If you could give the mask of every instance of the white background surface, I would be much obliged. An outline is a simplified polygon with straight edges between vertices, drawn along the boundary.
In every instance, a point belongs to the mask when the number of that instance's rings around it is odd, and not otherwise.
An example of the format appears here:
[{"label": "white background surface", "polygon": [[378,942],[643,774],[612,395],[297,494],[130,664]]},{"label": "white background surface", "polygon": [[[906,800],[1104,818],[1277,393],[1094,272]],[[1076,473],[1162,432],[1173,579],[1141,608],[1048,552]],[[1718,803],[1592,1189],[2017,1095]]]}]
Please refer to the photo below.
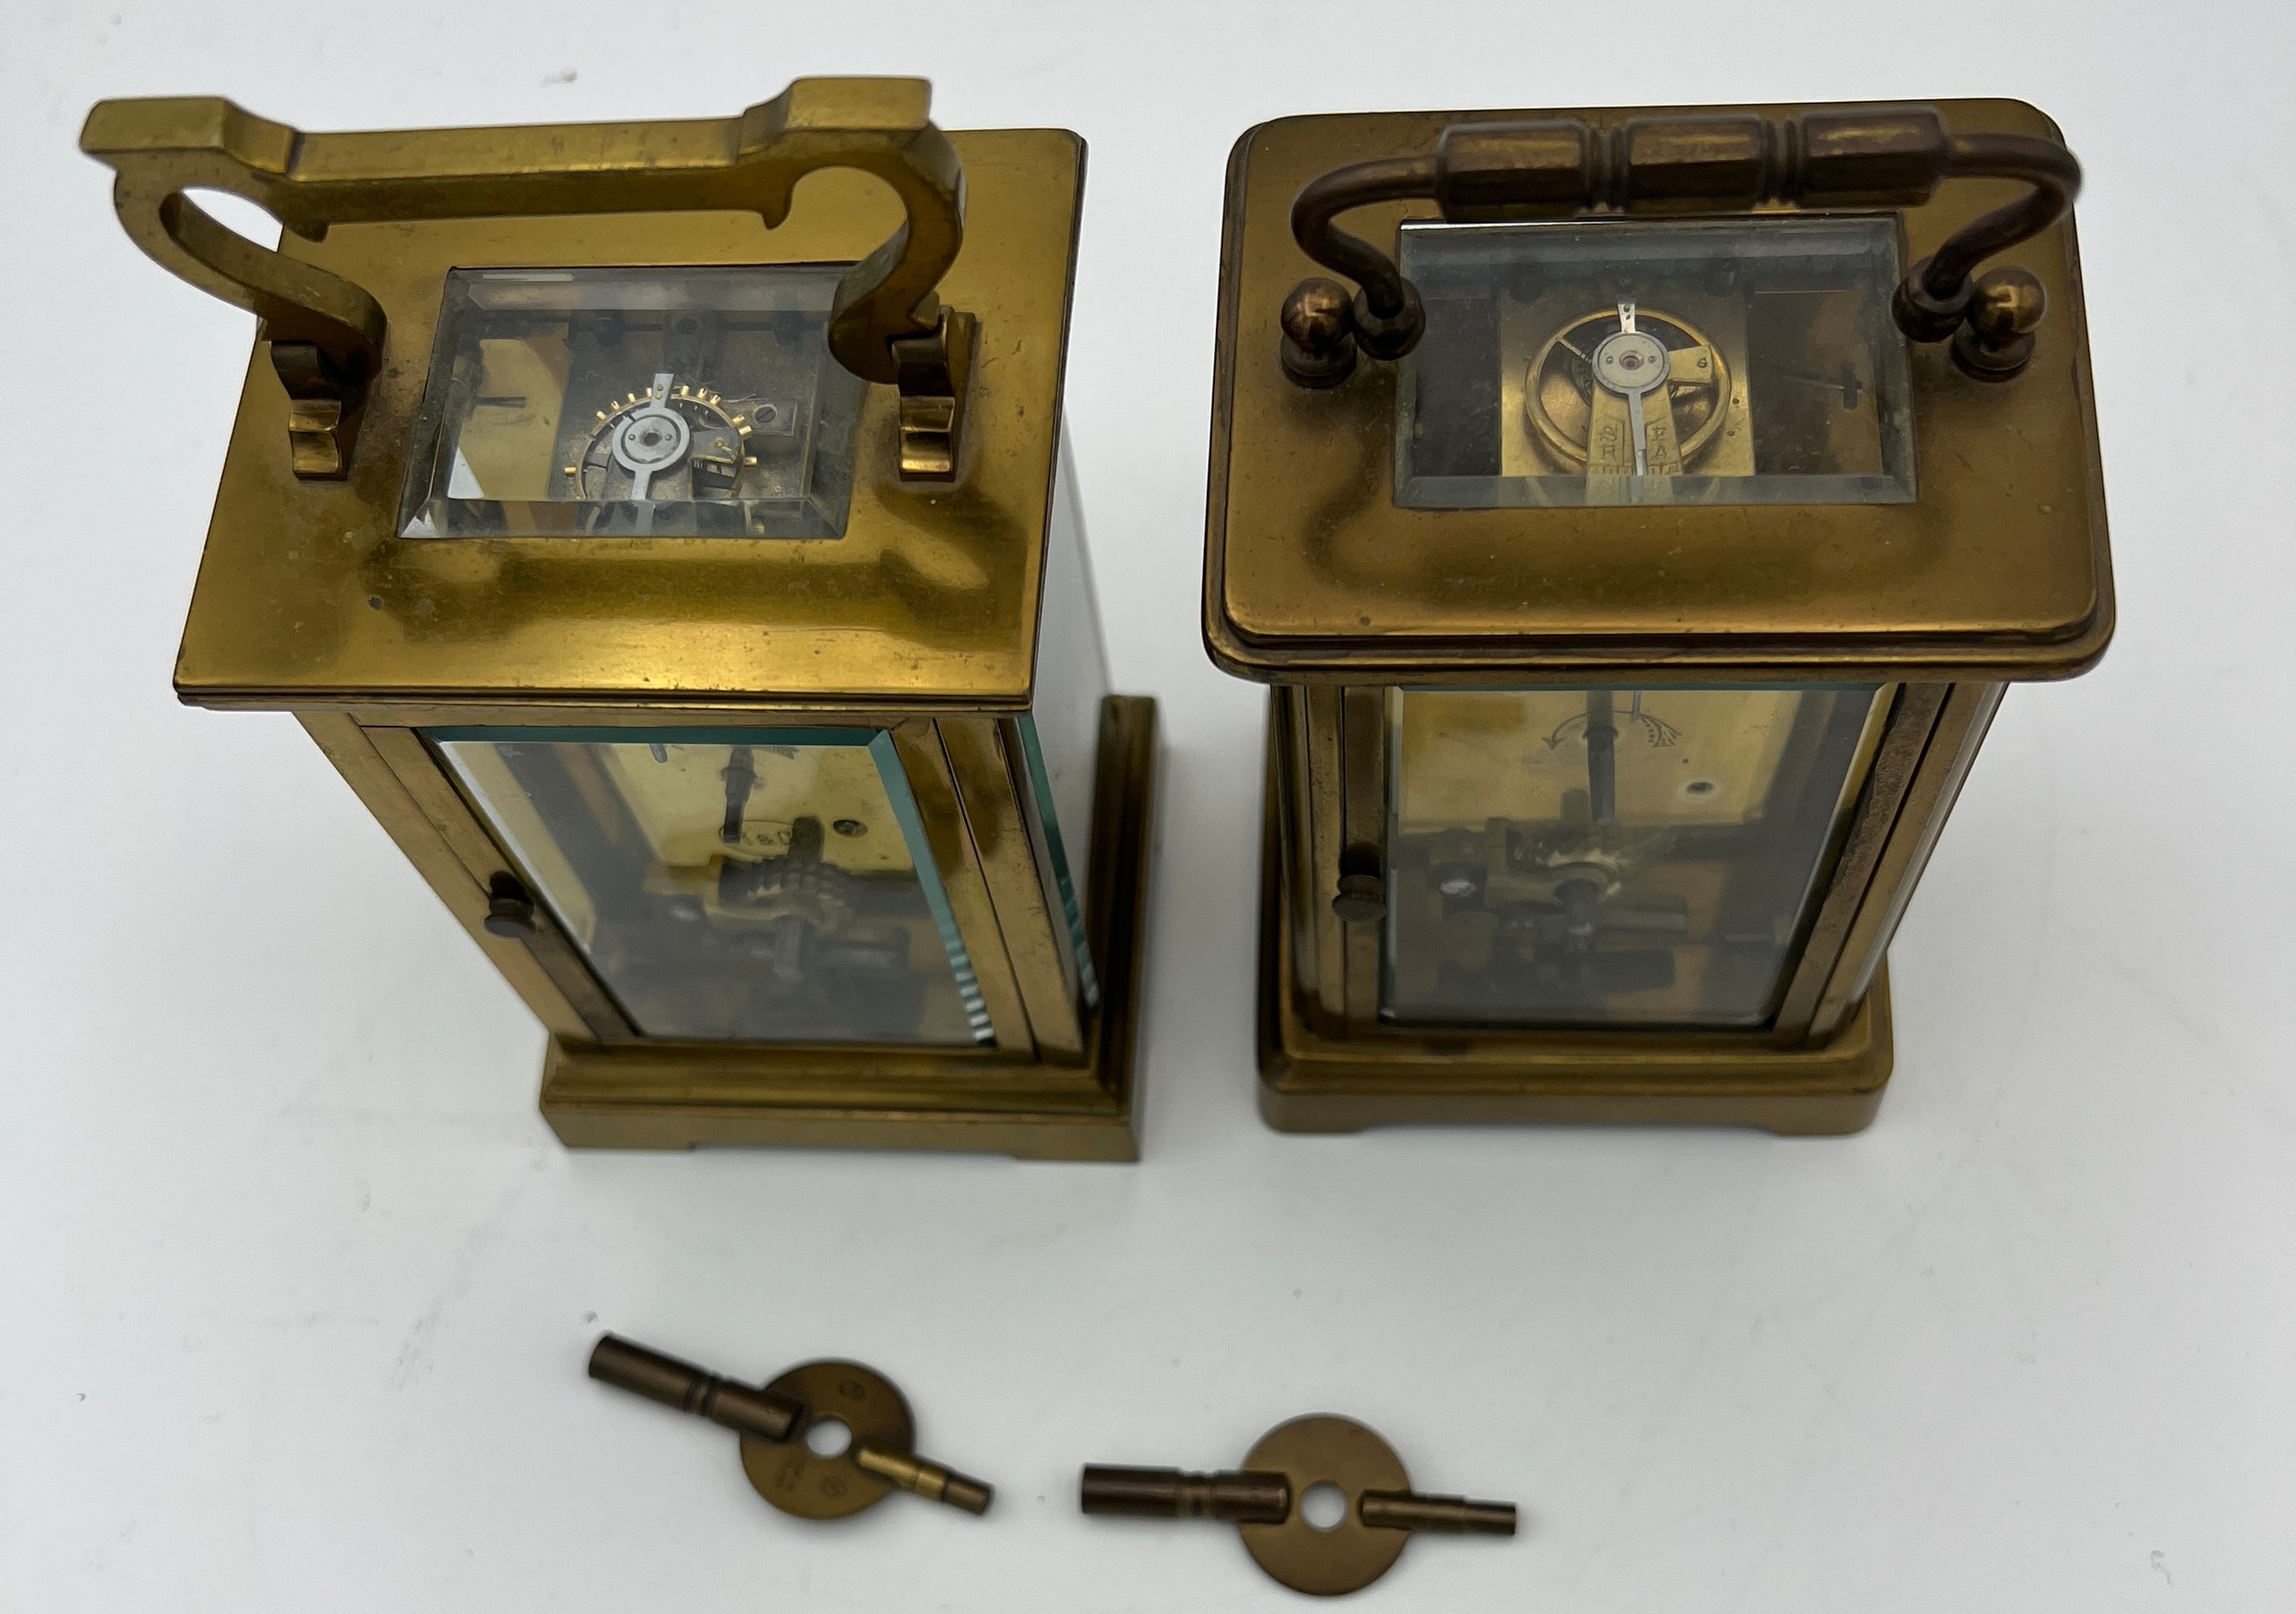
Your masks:
[{"label": "white background surface", "polygon": [[[1345,1409],[1386,1430],[1427,1487],[1518,1499],[1528,1529],[1515,1543],[1422,1541],[1362,1608],[1599,1611],[2266,1610],[2296,1607],[2296,1082],[2290,1026],[2291,598],[2296,283],[2290,11],[2276,4],[1790,5],[743,4],[10,5],[0,12],[0,1606],[11,1610],[1233,1609],[1292,1608],[1224,1529],[1080,1519],[1073,1493],[1084,1460],[1223,1465],[1293,1412]],[[944,125],[1065,124],[1092,142],[1069,403],[1119,687],[1162,698],[1169,770],[1151,982],[1145,1164],[1131,1168],[836,1154],[568,1155],[534,1112],[541,1033],[288,718],[179,709],[168,678],[251,329],[129,247],[73,137],[98,96],[215,91],[310,129],[727,115],[810,72],[927,73]],[[2112,656],[2084,682],[2013,692],[1894,953],[1899,1073],[1875,1127],[1844,1142],[1666,1131],[1390,1132],[1345,1140],[1279,1139],[1253,1112],[1248,994],[1260,692],[1214,673],[1197,642],[1202,489],[1222,163],[1247,124],[1298,110],[2021,94],[2058,118],[2092,176],[2079,213],[2123,617]],[[606,1326],[748,1376],[824,1353],[873,1360],[911,1392],[927,1450],[1001,1485],[985,1522],[899,1497],[839,1529],[772,1514],[741,1482],[730,1437],[584,1381],[583,1353]]]}]

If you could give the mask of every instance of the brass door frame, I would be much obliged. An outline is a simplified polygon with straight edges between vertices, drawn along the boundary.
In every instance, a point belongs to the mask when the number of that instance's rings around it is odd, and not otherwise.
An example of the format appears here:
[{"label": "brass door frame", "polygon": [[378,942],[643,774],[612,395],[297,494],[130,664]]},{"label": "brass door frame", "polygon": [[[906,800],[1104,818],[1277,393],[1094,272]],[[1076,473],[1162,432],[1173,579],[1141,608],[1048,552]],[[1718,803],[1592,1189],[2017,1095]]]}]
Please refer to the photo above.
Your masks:
[{"label": "brass door frame", "polygon": [[966,853],[985,885],[1007,964],[1039,1056],[1051,1063],[1077,1066],[1085,1059],[1086,1020],[1064,962],[1065,919],[1047,893],[1024,771],[996,718],[943,718],[932,724],[949,766],[967,831]]},{"label": "brass door frame", "polygon": [[1832,1035],[1871,989],[1890,942],[2009,686],[1993,683],[1944,685],[1944,695],[1920,759],[1908,778],[1900,806],[1877,854],[1872,874],[1812,1013],[1806,1038],[1813,1043]]},{"label": "brass door frame", "polygon": [[[993,718],[885,717],[882,713],[857,725],[890,731],[988,1013],[995,1043],[985,1047],[759,1044],[731,1044],[748,1051],[802,1055],[810,1081],[882,1077],[929,1086],[979,1083],[985,1067],[1028,1064],[1043,1070],[1042,1088],[1098,1090],[1087,1060],[1091,1019],[1070,996],[1057,907],[1046,905],[1041,868],[1024,864],[1037,838],[1024,790]],[[387,831],[512,986],[559,1043],[716,1057],[724,1045],[641,1037],[543,904],[535,904],[534,934],[525,940],[500,937],[485,930],[491,877],[517,868],[419,733],[433,713],[395,712],[385,721],[334,712],[304,712],[298,718]],[[496,709],[504,728],[564,722],[558,709]],[[692,727],[691,712],[619,715],[621,727]]]},{"label": "brass door frame", "polygon": [[[1773,1017],[1761,1029],[1596,1032],[1570,1029],[1458,1028],[1456,1058],[1469,1064],[1504,1064],[1568,1041],[1598,1047],[1617,1039],[1690,1049],[1736,1042],[1782,1048],[1817,1045],[1835,1036],[1871,988],[1890,939],[2007,686],[1999,683],[1898,684],[1848,819],[1831,851]],[[1385,856],[1392,735],[1387,696],[1394,685],[1276,685],[1271,691],[1272,749],[1279,761],[1274,787],[1287,893],[1289,972],[1285,983],[1300,1020],[1319,1037],[1394,1047],[1423,1046],[1440,1028],[1391,1025],[1379,1019],[1385,923],[1344,923],[1331,907],[1352,849],[1369,848]],[[1633,683],[1633,670],[1620,669],[1617,682]]]}]

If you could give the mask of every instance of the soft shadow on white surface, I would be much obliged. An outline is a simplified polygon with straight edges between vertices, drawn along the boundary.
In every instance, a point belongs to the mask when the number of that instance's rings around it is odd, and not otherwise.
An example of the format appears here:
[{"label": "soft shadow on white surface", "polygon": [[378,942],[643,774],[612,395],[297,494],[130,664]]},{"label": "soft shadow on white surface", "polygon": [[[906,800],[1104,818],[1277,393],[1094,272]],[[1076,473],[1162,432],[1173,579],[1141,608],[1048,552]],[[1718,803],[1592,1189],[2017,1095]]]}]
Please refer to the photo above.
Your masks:
[{"label": "soft shadow on white surface", "polygon": [[[2296,223],[2274,185],[2296,152],[2290,15],[2267,5],[1959,6],[1649,4],[1626,17],[1515,4],[1306,5],[447,6],[17,8],[0,51],[9,485],[0,890],[0,1608],[29,1610],[698,1608],[1195,1610],[1294,1608],[1221,1529],[1078,1518],[1079,1463],[1232,1464],[1265,1428],[1303,1410],[1343,1410],[1383,1429],[1426,1488],[1517,1500],[1518,1541],[1419,1541],[1363,1607],[1868,1614],[2296,1607],[2295,1172],[2287,992],[2296,766],[2281,736],[2296,478],[2277,424],[2296,356]],[[1169,771],[1155,922],[1144,1166],[1115,1168],[830,1154],[567,1155],[533,1112],[541,1035],[289,719],[181,710],[167,681],[252,328],[132,250],[73,137],[100,95],[213,92],[313,129],[727,114],[807,72],[928,72],[949,125],[1065,124],[1093,144],[1068,401],[1118,686],[1162,697]],[[1197,641],[1203,478],[1221,170],[1249,123],[1303,109],[2007,94],[2056,116],[2093,175],[2079,212],[2124,623],[2105,668],[2081,683],[2013,692],[1894,954],[1899,1075],[1875,1128],[1842,1142],[1679,1132],[1408,1132],[1306,1141],[1266,1134],[1252,1109],[1249,998],[1261,692],[1214,673]],[[730,1436],[584,1381],[583,1354],[604,1327],[754,1379],[816,1354],[870,1360],[911,1394],[925,1450],[1000,1487],[985,1521],[897,1497],[844,1527],[809,1527],[768,1511],[742,1483]]]}]

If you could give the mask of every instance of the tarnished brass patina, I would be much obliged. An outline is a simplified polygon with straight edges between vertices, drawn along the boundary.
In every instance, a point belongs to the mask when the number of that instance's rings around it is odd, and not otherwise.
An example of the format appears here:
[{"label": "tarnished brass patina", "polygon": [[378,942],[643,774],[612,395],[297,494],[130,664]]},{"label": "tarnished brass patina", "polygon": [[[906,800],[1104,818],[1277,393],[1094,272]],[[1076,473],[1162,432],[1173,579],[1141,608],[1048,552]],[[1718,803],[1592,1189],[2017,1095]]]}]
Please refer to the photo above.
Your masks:
[{"label": "tarnished brass patina", "polygon": [[[1236,1524],[1246,1549],[1266,1574],[1294,1590],[1319,1596],[1345,1595],[1374,1583],[1394,1564],[1413,1532],[1514,1536],[1518,1520],[1514,1504],[1415,1493],[1398,1453],[1379,1433],[1349,1418],[1314,1414],[1288,1421],[1265,1434],[1247,1456],[1243,1470],[1201,1475],[1173,1469],[1087,1465],[1080,1481],[1081,1511],[1090,1515],[1168,1518],[1202,1518]],[[1341,1510],[1330,1523],[1316,1520],[1305,1502],[1311,1491],[1326,1485],[1339,1493]]]},{"label": "tarnished brass patina", "polygon": [[[1046,1157],[1133,1158],[1133,1060],[1155,739],[1153,702],[1110,694],[1062,422],[1062,388],[1083,172],[1082,142],[1063,130],[941,131],[919,80],[803,80],[737,119],[306,136],[208,98],[101,104],[83,144],[116,169],[122,221],[153,257],[262,317],[175,674],[187,703],[293,712],[551,1033],[542,1109],[569,1145],[664,1147],[715,1143],[984,1148]],[[187,187],[226,189],[271,208],[287,229],[276,254],[220,229],[186,199]]]},{"label": "tarnished brass patina", "polygon": [[[590,1377],[733,1428],[740,1435],[743,1468],[754,1489],[778,1510],[809,1519],[838,1519],[862,1511],[897,1488],[979,1516],[993,1503],[994,1488],[915,1454],[913,1415],[901,1391],[872,1368],[846,1360],[820,1360],[793,1368],[760,1390],[736,1383],[611,1334],[600,1337],[588,1362]],[[824,1431],[835,1431],[842,1440],[816,1439]]]},{"label": "tarnished brass patina", "polygon": [[1287,119],[1247,132],[1230,163],[1212,431],[1203,625],[1214,662],[1273,688],[1264,844],[1259,1036],[1263,1113],[1279,1128],[1335,1131],[1395,1121],[1699,1121],[1815,1133],[1855,1130],[1876,1109],[1892,1061],[1884,951],[2007,684],[2077,675],[2103,654],[2114,613],[2071,199],[2080,174],[2050,121],[2020,102],[1956,101],[1919,107],[1794,107],[1368,114]]}]

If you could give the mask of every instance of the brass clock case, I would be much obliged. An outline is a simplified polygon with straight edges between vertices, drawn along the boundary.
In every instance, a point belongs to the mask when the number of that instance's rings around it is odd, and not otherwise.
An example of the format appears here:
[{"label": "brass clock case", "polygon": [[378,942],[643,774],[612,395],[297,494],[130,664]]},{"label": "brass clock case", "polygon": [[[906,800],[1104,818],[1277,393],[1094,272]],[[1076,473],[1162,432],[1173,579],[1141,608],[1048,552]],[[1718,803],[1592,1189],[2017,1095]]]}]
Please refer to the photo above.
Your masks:
[{"label": "brass clock case", "polygon": [[[587,1147],[754,1144],[984,1149],[1061,1158],[1134,1158],[1134,1059],[1156,738],[1153,702],[1109,692],[1061,412],[1085,153],[1074,132],[1053,129],[942,131],[917,79],[804,79],[735,117],[609,124],[307,134],[210,96],[102,102],[88,118],[82,149],[117,171],[113,202],[134,243],[186,280],[260,317],[174,674],[179,698],[208,707],[292,711],[550,1033],[540,1105],[563,1142]],[[257,202],[287,227],[276,253],[231,235],[197,207],[209,189]]]},{"label": "brass clock case", "polygon": [[1787,1133],[1853,1132],[1873,1117],[1893,1063],[1885,949],[2009,683],[2075,676],[2103,655],[2115,611],[2072,200],[2081,172],[2047,117],[2020,101],[1388,112],[1284,118],[1246,132],[1229,163],[1207,506],[1203,638],[1215,665],[1269,685],[1258,1032],[1262,1114],[1285,1131],[1494,1121],[1748,1124]]}]

